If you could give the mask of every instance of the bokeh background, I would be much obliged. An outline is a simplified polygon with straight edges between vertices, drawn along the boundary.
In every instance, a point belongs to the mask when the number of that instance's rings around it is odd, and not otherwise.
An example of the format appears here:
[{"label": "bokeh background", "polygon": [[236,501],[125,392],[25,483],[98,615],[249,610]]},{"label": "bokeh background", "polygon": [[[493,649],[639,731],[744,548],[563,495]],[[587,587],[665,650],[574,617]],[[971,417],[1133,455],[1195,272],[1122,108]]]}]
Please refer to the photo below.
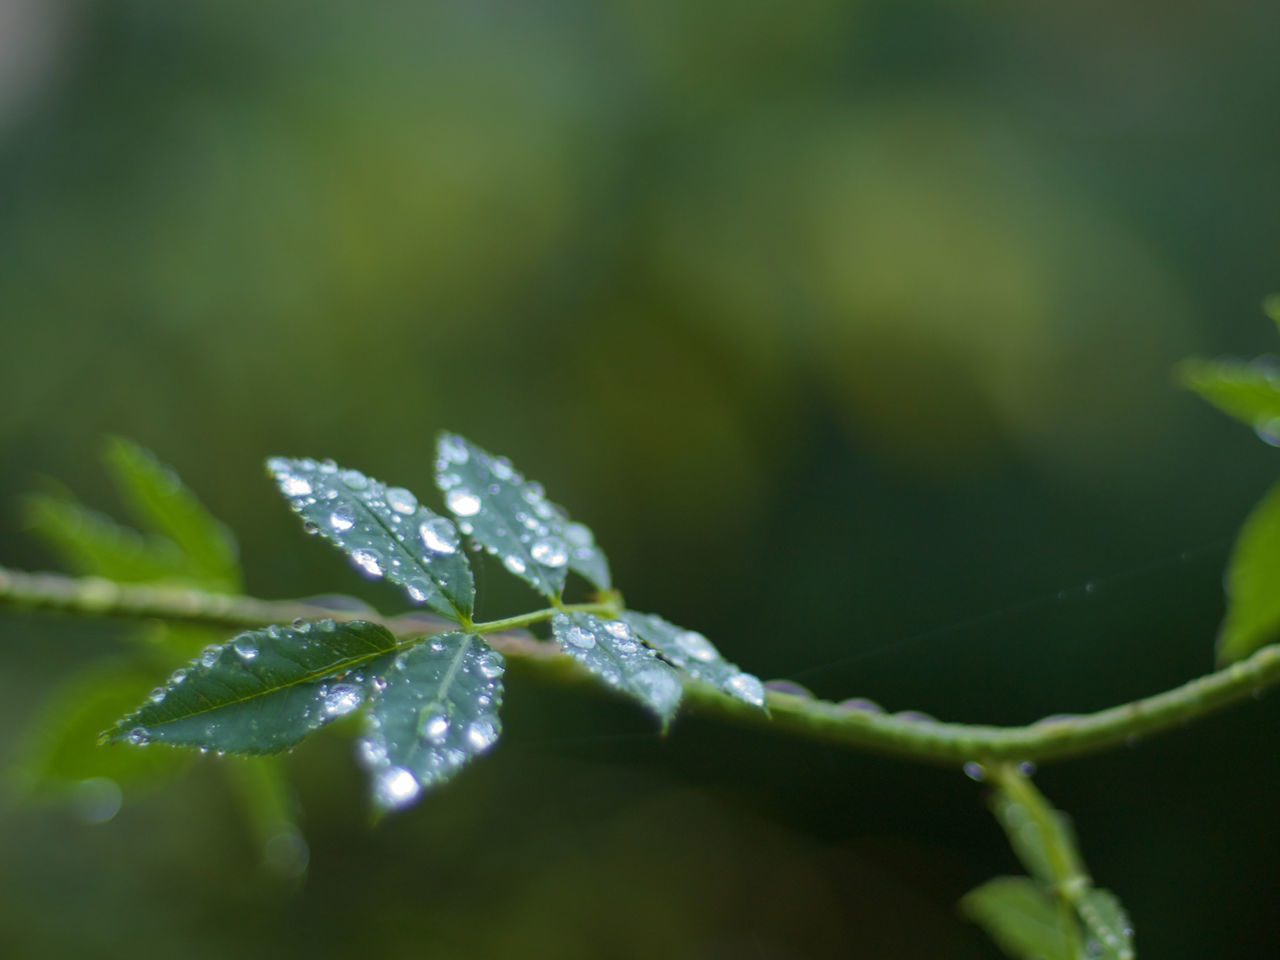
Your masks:
[{"label": "bokeh background", "polygon": [[[1223,564],[1236,528],[1276,474],[1278,454],[1174,386],[1170,368],[1190,353],[1264,354],[1278,342],[1258,303],[1280,285],[1280,7],[1258,0],[1080,3],[1054,7],[888,0],[335,3],[0,0],[0,565],[48,569],[55,559],[24,532],[17,499],[44,475],[60,477],[96,507],[115,509],[99,456],[104,434],[122,433],[159,452],[239,534],[249,590],[269,598],[343,591],[395,608],[394,594],[366,585],[333,550],[303,537],[261,472],[267,454],[330,456],[427,495],[434,431],[450,427],[511,458],[596,530],[630,603],[703,631],[747,670],[802,682],[824,697],[861,696],[958,720],[1015,723],[1109,706],[1210,670]],[[0,808],[0,953],[9,958],[116,957],[994,958],[997,950],[954,912],[964,891],[1016,865],[974,785],[961,776],[683,718],[665,740],[629,705],[512,680],[500,748],[410,812],[372,828],[348,737],[325,733],[286,759],[310,853],[266,860],[218,763],[202,759],[173,784],[126,795],[115,816],[81,797],[45,804],[11,788]],[[1277,697],[1163,738],[1042,770],[1038,781],[1074,818],[1097,882],[1121,892],[1150,958],[1258,958],[1278,949]],[[18,764],[67,673],[126,649],[126,626],[0,614],[0,763]],[[532,595],[494,569],[480,579],[488,616],[524,609]]]}]

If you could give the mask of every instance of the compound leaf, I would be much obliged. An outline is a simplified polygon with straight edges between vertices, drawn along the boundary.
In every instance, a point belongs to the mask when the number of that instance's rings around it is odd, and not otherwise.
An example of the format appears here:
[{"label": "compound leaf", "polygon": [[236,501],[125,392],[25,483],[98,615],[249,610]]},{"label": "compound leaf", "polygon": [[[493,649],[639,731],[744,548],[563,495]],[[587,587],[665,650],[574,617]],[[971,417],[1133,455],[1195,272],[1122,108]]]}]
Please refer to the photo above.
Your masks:
[{"label": "compound leaf", "polygon": [[1219,633],[1217,654],[1220,662],[1227,663],[1246,657],[1257,649],[1280,638],[1280,484],[1276,484],[1266,495],[1246,520],[1235,543],[1225,576],[1227,611]]},{"label": "compound leaf", "polygon": [[607,559],[595,544],[593,532],[583,524],[570,522],[564,510],[547,499],[540,484],[526,480],[505,458],[494,457],[458,435],[442,434],[438,442],[437,483],[444,494],[447,508],[459,518],[460,529],[501,559],[504,566],[550,599],[561,595],[568,570],[573,569],[601,590],[608,589],[611,583]]},{"label": "compound leaf", "polygon": [[1133,930],[1127,914],[1114,894],[1104,889],[1091,888],[1084,895],[1077,911],[1089,935],[1096,943],[1100,951],[1096,955],[1107,960],[1133,960],[1135,953],[1133,943]]},{"label": "compound leaf", "polygon": [[554,636],[566,652],[607,685],[635,698],[658,717],[665,730],[676,712],[683,693],[683,687],[678,673],[659,658],[653,649],[640,642],[634,630],[623,620],[606,620],[586,612],[558,613],[554,615],[552,622]]},{"label": "compound leaf", "polygon": [[1200,394],[1203,398],[1223,412],[1253,428],[1264,441],[1274,446],[1280,444],[1280,369],[1274,362],[1262,360],[1251,362],[1192,359],[1183,362],[1177,371],[1182,384]]},{"label": "compound leaf", "polygon": [[1007,955],[1018,960],[1077,960],[1072,951],[1072,944],[1081,942],[1079,931],[1070,929],[1075,925],[1074,918],[1061,912],[1055,899],[1040,885],[1024,877],[998,877],[978,887],[960,899],[961,912],[985,931]]},{"label": "compound leaf", "polygon": [[300,459],[271,458],[267,467],[293,508],[303,518],[307,529],[319,533],[346,552],[357,567],[371,577],[383,577],[404,587],[411,599],[428,605],[454,622],[469,620],[474,608],[474,584],[470,566],[453,522],[420,505],[414,495],[404,488],[390,487],[355,470],[339,468],[331,462]]},{"label": "compound leaf", "polygon": [[229,529],[209,513],[195,494],[182,483],[175,471],[155,458],[153,454],[128,440],[117,437],[108,441],[104,457],[116,480],[121,493],[145,528],[174,542],[207,587],[220,587],[230,591],[239,590],[241,581],[237,543]]},{"label": "compound leaf", "polygon": [[459,632],[440,634],[397,656],[385,676],[385,686],[375,695],[366,718],[366,732],[359,746],[361,759],[373,774],[373,799],[380,812],[403,807],[415,801],[423,789],[446,780],[472,758],[494,746],[501,732],[499,713],[503,695],[502,676],[505,669],[503,657],[478,636]]},{"label": "compound leaf", "polygon": [[741,671],[736,665],[725,660],[705,636],[698,632],[681,628],[656,615],[627,611],[621,616],[643,643],[658,650],[664,658],[697,679],[704,681],[749,704],[764,709],[765,691],[759,678]]},{"label": "compound leaf", "polygon": [[210,646],[187,668],[180,669],[139,708],[102,736],[106,739],[140,744],[160,742],[231,753],[260,754],[283,750],[325,724],[360,707],[374,678],[388,665],[384,657],[396,649],[396,638],[382,625],[361,621],[340,623],[324,620],[287,627],[275,626],[246,632],[223,644]]}]

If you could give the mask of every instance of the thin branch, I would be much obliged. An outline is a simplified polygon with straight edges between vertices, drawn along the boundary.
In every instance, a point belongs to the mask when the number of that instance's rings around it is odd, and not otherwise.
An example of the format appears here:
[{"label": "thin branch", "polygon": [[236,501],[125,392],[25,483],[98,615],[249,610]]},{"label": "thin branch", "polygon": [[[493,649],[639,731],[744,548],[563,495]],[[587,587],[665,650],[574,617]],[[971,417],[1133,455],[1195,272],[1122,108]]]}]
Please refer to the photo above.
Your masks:
[{"label": "thin branch", "polygon": [[[1272,645],[1231,666],[1158,694],[1087,715],[1051,718],[1030,725],[1005,727],[951,723],[844,707],[831,702],[776,692],[768,693],[768,715],[699,681],[686,680],[686,704],[697,714],[795,736],[946,766],[1004,760],[1046,762],[1115,747],[1174,728],[1251,697],[1280,682],[1280,645]],[[390,618],[302,601],[266,601],[251,597],[214,594],[176,587],[122,584],[96,577],[76,578],[53,574],[33,574],[0,568],[0,604],[101,617],[174,620],[240,629],[301,619],[375,620],[404,638],[457,628],[452,622],[423,613]],[[559,682],[588,683],[591,677],[554,645],[518,631],[492,634],[489,639],[517,668]],[[527,624],[551,615],[549,610],[487,625]]]}]

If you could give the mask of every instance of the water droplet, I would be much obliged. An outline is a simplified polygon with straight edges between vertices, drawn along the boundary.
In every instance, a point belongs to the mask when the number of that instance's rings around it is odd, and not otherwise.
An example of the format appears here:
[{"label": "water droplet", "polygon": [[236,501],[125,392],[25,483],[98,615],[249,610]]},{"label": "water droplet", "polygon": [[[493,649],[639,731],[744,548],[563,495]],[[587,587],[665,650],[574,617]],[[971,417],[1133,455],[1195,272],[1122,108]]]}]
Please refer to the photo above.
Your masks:
[{"label": "water droplet", "polygon": [[565,633],[565,640],[572,645],[585,650],[593,648],[596,644],[596,637],[590,632],[577,626],[571,626]]},{"label": "water droplet", "polygon": [[674,673],[668,669],[645,669],[636,674],[633,682],[643,690],[653,702],[663,707],[670,705],[679,699],[682,689],[681,683]]},{"label": "water droplet", "polygon": [[510,461],[504,457],[499,457],[492,460],[489,465],[494,476],[500,480],[505,481],[511,480],[514,474]]},{"label": "water droplet", "polygon": [[446,503],[451,512],[458,516],[465,517],[473,516],[480,512],[482,505],[481,500],[475,495],[464,488],[457,488],[449,491],[446,497]]},{"label": "water droplet", "polygon": [[497,655],[485,653],[477,662],[478,668],[484,678],[493,679],[503,675],[505,667]]},{"label": "water droplet", "polygon": [[545,491],[541,484],[536,481],[530,481],[525,484],[522,493],[524,501],[532,505],[543,500],[545,496]]},{"label": "water droplet", "polygon": [[144,745],[150,742],[151,737],[148,731],[142,726],[138,726],[130,730],[126,737],[127,742],[134,745]]},{"label": "water droplet", "polygon": [[382,806],[393,809],[403,807],[413,802],[421,791],[421,785],[411,772],[403,767],[391,766],[377,776],[374,795]]},{"label": "water droplet", "polygon": [[564,537],[573,546],[582,548],[594,546],[594,538],[591,530],[583,524],[574,522],[566,525],[563,530]]},{"label": "water droplet", "polygon": [[717,659],[718,654],[715,648],[705,636],[696,631],[686,630],[677,634],[674,639],[676,645],[686,654],[696,660],[703,662],[709,662]]},{"label": "water droplet", "polygon": [[315,522],[308,519],[304,521],[303,526],[304,533],[308,535],[314,535],[318,533],[320,527]]},{"label": "water droplet", "polygon": [[752,675],[740,672],[729,679],[725,684],[725,689],[732,695],[746,702],[756,706],[763,706],[765,702],[765,690],[759,679]]},{"label": "water droplet", "polygon": [[358,471],[351,469],[343,471],[341,475],[342,482],[349,488],[357,491],[365,489],[368,485],[368,478]]},{"label": "water droplet", "polygon": [[980,763],[973,761],[969,761],[963,764],[963,771],[966,776],[977,782],[982,782],[985,778],[985,769]]},{"label": "water droplet", "polygon": [[446,519],[442,517],[437,517],[422,523],[419,527],[419,535],[427,550],[438,555],[448,555],[456,552],[458,541],[452,524]]},{"label": "water droplet", "polygon": [[166,698],[167,690],[163,687],[157,687],[153,689],[148,698],[151,703],[161,703]]},{"label": "water droplet", "polygon": [[625,641],[630,639],[631,633],[627,624],[619,620],[606,621],[603,625],[604,630],[616,639]]},{"label": "water droplet", "polygon": [[304,478],[293,474],[285,474],[279,478],[279,484],[282,491],[289,497],[303,497],[312,494],[312,484]]},{"label": "water droplet", "polygon": [[533,559],[541,565],[552,568],[558,568],[564,566],[568,561],[568,552],[566,544],[558,537],[545,537],[535,542],[532,546],[530,552]]},{"label": "water droplet", "polygon": [[349,505],[343,504],[339,504],[330,515],[329,520],[330,525],[335,531],[344,532],[351,529],[355,523],[355,515],[353,510]]},{"label": "water droplet", "polygon": [[170,678],[170,685],[177,685],[184,682],[188,674],[188,670],[184,668],[179,669],[174,671]]},{"label": "water droplet", "polygon": [[465,441],[456,435],[446,434],[439,439],[438,449],[440,456],[450,463],[463,464],[467,462],[469,455]]},{"label": "water droplet", "polygon": [[388,506],[399,514],[411,514],[418,508],[418,502],[413,493],[403,487],[391,487],[386,490],[385,495]]},{"label": "water droplet", "polygon": [[498,739],[499,731],[496,725],[488,720],[481,720],[473,723],[468,727],[466,737],[469,744],[477,751],[483,751],[492,746]]},{"label": "water droplet", "polygon": [[199,659],[200,665],[206,668],[210,668],[216,663],[221,652],[221,647],[217,645],[210,645],[205,647],[202,651]]},{"label": "water droplet", "polygon": [[526,570],[526,565],[523,560],[513,554],[503,557],[503,566],[512,573],[518,575],[523,574]]},{"label": "water droplet", "polygon": [[420,728],[422,735],[432,742],[438,744],[443,743],[447,736],[450,726],[450,719],[444,713],[436,713],[424,720]]},{"label": "water droplet", "polygon": [[383,569],[380,557],[371,550],[357,550],[351,553],[352,562],[371,577],[382,577]]},{"label": "water droplet", "polygon": [[347,683],[336,683],[323,696],[323,713],[328,717],[336,717],[345,715],[350,713],[359,707],[363,700],[363,692],[359,686]]},{"label": "water droplet", "polygon": [[446,648],[446,643],[440,639],[433,639],[430,644],[430,649],[434,652],[438,653],[443,652]]}]

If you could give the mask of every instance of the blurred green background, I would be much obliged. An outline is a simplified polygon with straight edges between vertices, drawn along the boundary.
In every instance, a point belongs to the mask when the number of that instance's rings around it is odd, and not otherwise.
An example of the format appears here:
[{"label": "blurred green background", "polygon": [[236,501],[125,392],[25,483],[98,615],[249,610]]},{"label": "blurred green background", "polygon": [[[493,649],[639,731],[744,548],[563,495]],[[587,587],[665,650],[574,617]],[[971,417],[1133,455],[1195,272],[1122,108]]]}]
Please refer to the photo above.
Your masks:
[{"label": "blurred green background", "polygon": [[[55,559],[24,533],[16,502],[45,475],[62,478],[94,506],[115,509],[99,459],[104,433],[130,435],[171,463],[239,535],[249,591],[268,598],[345,591],[394,608],[394,593],[366,585],[332,549],[305,539],[261,472],[267,454],[328,456],[429,494],[432,438],[445,426],[508,456],[595,529],[631,605],[701,630],[749,671],[953,719],[1008,723],[1094,709],[1159,690],[1211,669],[1223,564],[1236,528],[1276,474],[1277,453],[1171,384],[1170,367],[1186,354],[1275,350],[1259,300],[1280,286],[1280,71],[1275,3],[1086,3],[1029,12],[1011,3],[639,0],[390,4],[0,0],[0,565],[48,569]],[[218,764],[203,759],[173,785],[134,795],[104,824],[93,802],[38,803],[10,789],[0,809],[0,953],[9,958],[116,957],[995,958],[996,949],[954,913],[957,897],[994,874],[1018,870],[975,785],[960,776],[682,718],[666,740],[631,706],[512,679],[500,748],[419,806],[372,829],[349,739],[325,733],[287,759],[310,849],[309,871],[292,880],[268,869]],[[1038,782],[1075,820],[1091,870],[1131,909],[1145,957],[1255,958],[1276,952],[1280,704],[1271,697],[1166,738],[1043,770]],[[0,764],[15,765],[39,731],[41,705],[75,667],[128,649],[128,627],[2,613]],[[524,609],[533,595],[495,569],[479,580],[484,616]]]}]

